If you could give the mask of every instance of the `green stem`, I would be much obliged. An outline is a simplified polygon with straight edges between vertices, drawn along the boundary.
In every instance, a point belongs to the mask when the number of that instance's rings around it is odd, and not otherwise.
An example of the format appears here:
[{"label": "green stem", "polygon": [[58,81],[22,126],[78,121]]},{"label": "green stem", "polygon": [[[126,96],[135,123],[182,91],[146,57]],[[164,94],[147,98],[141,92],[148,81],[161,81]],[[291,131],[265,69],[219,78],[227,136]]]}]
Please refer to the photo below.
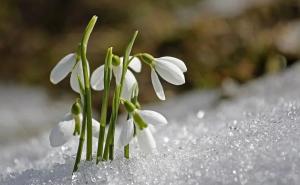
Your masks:
[{"label": "green stem", "polygon": [[73,169],[73,173],[77,171],[78,170],[78,166],[80,162],[82,153],[83,146],[85,138],[86,126],[86,116],[84,113],[82,123],[81,132],[79,140],[79,143],[76,156],[75,163]]},{"label": "green stem", "polygon": [[117,121],[118,111],[117,102],[118,102],[117,98],[119,95],[120,90],[120,86],[117,86],[115,90],[114,97],[113,96],[112,112],[111,116],[110,121],[108,132],[105,145],[103,156],[103,160],[108,160],[108,158],[109,156],[111,160],[114,157],[110,157],[114,154],[112,154],[113,150],[114,135],[115,125],[116,119]]},{"label": "green stem", "polygon": [[125,146],[124,147],[124,157],[128,159],[129,159],[130,155],[129,148],[130,150],[129,145],[129,144]]},{"label": "green stem", "polygon": [[107,161],[109,156],[108,144],[111,136],[112,136],[111,131],[112,133],[112,129],[110,125],[111,125],[111,120],[112,116],[110,119],[108,132],[107,135],[104,149],[102,159],[105,161]]},{"label": "green stem", "polygon": [[111,71],[112,65],[111,67],[112,61],[112,48],[109,48],[107,52],[106,58],[105,61],[104,82],[104,93],[102,101],[101,115],[100,118],[100,129],[98,141],[97,155],[96,162],[98,164],[102,157],[103,151],[104,140],[106,124],[107,120],[107,112],[109,96],[110,83],[111,79]]},{"label": "green stem", "polygon": [[123,59],[123,65],[121,79],[119,86],[118,84],[115,91],[114,98],[112,114],[110,122],[109,129],[105,145],[104,153],[103,158],[105,160],[109,159],[108,158],[108,153],[111,160],[113,159],[114,147],[115,123],[116,124],[120,102],[120,97],[122,93],[123,87],[124,86],[125,74],[126,74],[129,62],[129,56],[131,52],[133,45],[138,33],[138,31],[136,31],[130,41],[125,51],[125,55]]},{"label": "green stem", "polygon": [[87,141],[86,160],[88,161],[92,160],[92,112],[91,97],[90,78],[88,66],[88,61],[86,55],[88,40],[97,20],[97,16],[93,16],[89,23],[88,24],[84,32],[81,44],[81,55],[84,78],[85,94],[85,99],[84,101],[86,105],[87,129]]},{"label": "green stem", "polygon": [[[114,144],[110,144],[112,145],[109,145],[109,159],[112,160],[114,159]],[[114,138],[115,137],[112,138],[113,140],[112,142],[114,142]]]},{"label": "green stem", "polygon": [[97,164],[102,160],[103,150],[104,141],[105,131],[106,127],[104,126],[101,125],[103,124],[100,124],[100,128],[98,140],[97,156],[96,160],[96,164]]},{"label": "green stem", "polygon": [[[78,170],[78,166],[80,162],[82,153],[83,146],[85,138],[86,126],[86,113],[85,115],[86,109],[86,104],[84,104],[83,107],[83,117],[81,127],[81,132],[80,134],[78,147],[76,156],[75,163],[73,169],[73,173],[77,171]],[[78,81],[80,88],[81,93],[84,97],[85,94],[83,85],[79,77],[78,76]]]}]

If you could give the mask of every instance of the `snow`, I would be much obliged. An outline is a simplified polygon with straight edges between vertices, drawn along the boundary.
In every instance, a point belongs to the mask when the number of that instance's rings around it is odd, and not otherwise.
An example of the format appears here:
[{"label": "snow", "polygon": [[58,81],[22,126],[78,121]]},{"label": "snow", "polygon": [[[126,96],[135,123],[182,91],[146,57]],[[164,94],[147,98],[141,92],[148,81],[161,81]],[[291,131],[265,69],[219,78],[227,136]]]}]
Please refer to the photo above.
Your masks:
[{"label": "snow", "polygon": [[115,161],[102,163],[97,166],[92,162],[82,162],[79,171],[72,176],[71,172],[73,165],[77,142],[76,138],[60,148],[50,148],[48,138],[49,130],[39,135],[26,141],[22,141],[12,145],[1,147],[0,158],[0,184],[8,185],[51,184],[175,184],[263,184],[300,184],[300,126],[299,122],[300,116],[300,65],[296,65],[282,73],[277,75],[270,75],[239,88],[237,93],[232,99],[220,100],[218,91],[199,92],[195,91],[160,104],[147,107],[163,113],[169,120],[169,125],[157,128],[154,136],[157,141],[157,152],[150,154],[142,154],[134,143],[131,147],[131,160],[122,158],[122,151],[118,149]]},{"label": "snow", "polygon": [[53,122],[55,121],[57,122],[63,114],[62,113],[66,113],[70,106],[70,98],[64,98],[63,101],[54,101],[50,98],[49,98],[44,90],[40,88],[31,88],[23,86],[16,86],[12,84],[2,82],[0,85],[0,129],[0,146],[14,143],[20,141],[29,137],[29,136],[38,134],[42,131],[49,129],[54,125]]}]

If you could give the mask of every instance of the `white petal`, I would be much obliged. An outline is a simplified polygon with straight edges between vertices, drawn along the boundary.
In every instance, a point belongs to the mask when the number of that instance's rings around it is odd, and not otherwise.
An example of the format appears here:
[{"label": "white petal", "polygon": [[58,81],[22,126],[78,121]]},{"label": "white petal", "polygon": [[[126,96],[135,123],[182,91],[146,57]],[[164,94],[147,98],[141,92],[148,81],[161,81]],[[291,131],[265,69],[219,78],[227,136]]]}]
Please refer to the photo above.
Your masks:
[{"label": "white petal", "polygon": [[168,56],[163,57],[157,58],[159,60],[163,60],[174,64],[181,69],[182,72],[186,72],[187,70],[187,68],[184,62],[181,60],[177,58]]},{"label": "white petal", "polygon": [[165,96],[163,88],[159,79],[154,69],[152,69],[151,72],[151,76],[152,84],[156,94],[157,95],[159,99],[164,100],[165,100]]},{"label": "white petal", "polygon": [[78,75],[79,77],[80,78],[82,83],[84,84],[84,78],[82,68],[82,62],[80,61],[78,61],[71,74],[70,83],[71,87],[75,92],[80,93],[80,88],[78,80]]},{"label": "white petal", "polygon": [[122,62],[119,62],[121,63],[117,66],[113,66],[113,72],[116,80],[116,84],[119,85],[121,80],[122,72]]},{"label": "white petal", "polygon": [[57,147],[62,145],[66,143],[73,135],[73,133],[75,125],[75,121],[73,119],[69,121],[62,121],[58,123],[58,125],[54,127],[51,131],[49,136],[50,144],[53,147]]},{"label": "white petal", "polygon": [[[129,59],[133,58],[132,59],[130,63],[129,62],[129,67],[134,71],[138,73],[142,71],[141,70],[142,65],[140,60],[136,57],[129,56]],[[120,61],[122,65],[123,59],[123,57],[120,57]]]},{"label": "white petal", "polygon": [[[73,116],[72,113],[69,112],[65,114],[63,120],[61,121],[72,121],[73,120]],[[82,119],[82,118],[81,117],[81,119]]]},{"label": "white petal", "polygon": [[124,85],[123,88],[121,97],[127,100],[130,100],[131,98],[132,93],[134,85],[135,83],[136,85],[137,81],[133,74],[130,70],[127,70],[126,74],[125,75]]},{"label": "white petal", "polygon": [[[140,60],[136,57],[134,57],[129,64],[129,67],[134,71],[138,73],[142,71],[141,70],[142,65]],[[128,57],[131,58],[131,57],[132,56]]]},{"label": "white petal", "polygon": [[72,70],[76,62],[76,54],[72,53],[67,55],[63,58],[62,58],[52,70],[50,76],[50,81],[54,84],[56,84],[65,78]]},{"label": "white petal", "polygon": [[156,147],[156,143],[151,132],[149,128],[144,128],[142,131],[141,130],[137,136],[138,143],[141,149],[146,153],[151,153]]},{"label": "white petal", "polygon": [[123,123],[120,135],[118,141],[118,147],[120,147],[120,148],[125,146],[130,143],[130,142],[132,139],[134,134],[134,130],[133,119],[129,119],[127,122]]},{"label": "white petal", "polygon": [[161,114],[157,112],[150,110],[137,110],[140,115],[146,123],[154,125],[164,125],[168,123],[166,118]]},{"label": "white petal", "polygon": [[157,131],[157,127],[156,129],[153,125],[149,124],[147,128],[149,128],[151,132],[152,133],[156,133]]},{"label": "white petal", "polygon": [[185,78],[182,71],[174,64],[166,61],[157,59],[156,62],[155,68],[159,75],[168,82],[175,85],[181,85],[185,83]]},{"label": "white petal", "polygon": [[102,65],[96,69],[92,74],[91,79],[91,87],[95,90],[99,90],[99,91],[104,89],[104,67],[106,66]]},{"label": "white petal", "polygon": [[97,120],[93,119],[92,120],[92,126],[93,136],[97,138],[99,137],[99,134],[100,124]]}]

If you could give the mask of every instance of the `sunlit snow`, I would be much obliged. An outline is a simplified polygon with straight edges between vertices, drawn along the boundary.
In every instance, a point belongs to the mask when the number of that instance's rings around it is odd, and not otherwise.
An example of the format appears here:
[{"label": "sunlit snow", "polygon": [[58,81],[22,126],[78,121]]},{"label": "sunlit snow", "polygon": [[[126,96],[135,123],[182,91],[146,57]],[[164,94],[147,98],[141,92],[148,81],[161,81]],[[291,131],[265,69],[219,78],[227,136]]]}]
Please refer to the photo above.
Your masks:
[{"label": "sunlit snow", "polygon": [[[102,163],[97,166],[93,163],[81,162],[80,171],[71,175],[77,143],[74,139],[61,148],[50,148],[48,138],[49,130],[39,136],[8,146],[2,147],[0,154],[0,184],[8,185],[47,184],[146,184],[204,184],[208,185],[223,184],[286,184],[291,185],[300,183],[300,66],[298,65],[278,75],[264,77],[241,87],[234,98],[220,101],[218,92],[192,92],[159,105],[154,105],[151,109],[161,111],[169,120],[169,124],[157,129],[154,135],[157,141],[158,148],[156,153],[146,155],[141,153],[135,144],[131,147],[131,159],[127,160],[122,157],[122,150],[118,150],[114,161]],[[58,119],[53,117],[53,121]]]}]

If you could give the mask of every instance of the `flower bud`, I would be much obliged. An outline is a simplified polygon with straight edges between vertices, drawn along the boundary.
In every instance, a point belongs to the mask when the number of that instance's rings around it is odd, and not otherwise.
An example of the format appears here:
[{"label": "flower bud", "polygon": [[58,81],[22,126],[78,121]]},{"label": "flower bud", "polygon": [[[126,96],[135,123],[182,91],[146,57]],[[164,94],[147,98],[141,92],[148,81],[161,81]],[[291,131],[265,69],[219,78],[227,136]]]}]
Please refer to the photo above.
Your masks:
[{"label": "flower bud", "polygon": [[137,56],[141,61],[142,61],[152,66],[154,61],[154,57],[151,55],[147,53],[143,53]]},{"label": "flower bud", "polygon": [[120,62],[120,57],[116,55],[113,55],[112,60],[112,65],[116,66],[120,65],[121,61]]},{"label": "flower bud", "polygon": [[73,115],[79,115],[81,112],[81,107],[79,102],[77,100],[72,106],[71,111]]}]

